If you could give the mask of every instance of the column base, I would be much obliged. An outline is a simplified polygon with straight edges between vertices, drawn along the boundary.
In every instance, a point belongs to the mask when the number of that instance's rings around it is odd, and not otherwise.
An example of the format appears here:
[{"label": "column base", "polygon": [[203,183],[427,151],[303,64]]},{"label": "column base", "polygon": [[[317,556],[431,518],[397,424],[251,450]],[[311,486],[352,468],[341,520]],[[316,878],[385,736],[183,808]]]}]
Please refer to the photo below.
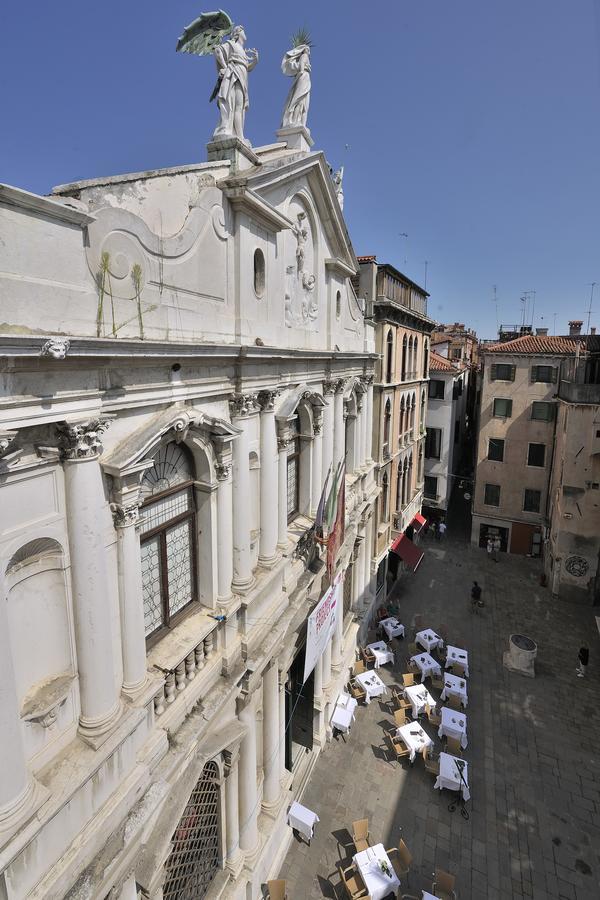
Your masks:
[{"label": "column base", "polygon": [[263,801],[261,804],[261,811],[267,816],[272,819],[277,819],[283,807],[286,803],[288,798],[286,792],[280,783],[279,796],[273,801]]},{"label": "column base", "polygon": [[31,776],[24,791],[7,807],[0,811],[0,835],[4,835],[21,827],[34,816],[34,815],[50,796],[50,791]]},{"label": "column base", "polygon": [[255,585],[255,580],[254,576],[250,576],[250,578],[246,580],[242,581],[236,581],[235,578],[232,582],[232,588],[235,594],[244,595],[250,592]]},{"label": "column base", "polygon": [[276,564],[280,558],[280,554],[275,551],[275,554],[269,557],[263,557],[259,555],[258,559],[258,563],[260,567],[267,569],[272,569]]},{"label": "column base", "polygon": [[256,845],[251,851],[243,851],[245,855],[244,866],[249,872],[253,873],[257,862],[264,845],[264,836],[259,831]]},{"label": "column base", "polygon": [[245,857],[239,846],[232,855],[226,859],[225,868],[232,874],[234,881],[238,877],[244,865]]},{"label": "column base", "polygon": [[135,684],[123,684],[121,689],[123,694],[129,699],[133,700],[137,699],[142,692],[143,692],[148,680],[147,674],[142,680]]},{"label": "column base", "polygon": [[121,717],[122,707],[120,698],[112,711],[108,714],[102,717],[95,719],[87,719],[82,716],[80,720],[78,732],[81,739],[90,745],[94,749],[98,749],[108,738]]}]

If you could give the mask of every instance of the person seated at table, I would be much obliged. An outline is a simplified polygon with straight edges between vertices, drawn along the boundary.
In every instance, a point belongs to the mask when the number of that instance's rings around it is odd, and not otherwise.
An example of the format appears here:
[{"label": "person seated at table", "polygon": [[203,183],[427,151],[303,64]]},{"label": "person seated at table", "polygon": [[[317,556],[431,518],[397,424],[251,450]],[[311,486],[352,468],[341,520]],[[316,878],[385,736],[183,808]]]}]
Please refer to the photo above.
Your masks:
[{"label": "person seated at table", "polygon": [[377,616],[378,622],[390,617],[390,613],[385,606],[380,606],[377,612]]}]

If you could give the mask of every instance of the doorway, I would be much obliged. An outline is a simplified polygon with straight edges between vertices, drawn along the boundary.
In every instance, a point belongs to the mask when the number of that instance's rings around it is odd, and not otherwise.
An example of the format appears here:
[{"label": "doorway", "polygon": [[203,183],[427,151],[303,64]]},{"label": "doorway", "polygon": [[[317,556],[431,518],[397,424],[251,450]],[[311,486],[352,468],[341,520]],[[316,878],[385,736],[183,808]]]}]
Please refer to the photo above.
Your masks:
[{"label": "doorway", "polygon": [[296,656],[289,670],[285,696],[286,720],[285,745],[285,766],[289,771],[293,771],[293,766],[300,753],[307,749],[312,751],[313,745],[314,683],[314,672],[311,673],[303,685],[302,681],[305,661],[305,644]]}]

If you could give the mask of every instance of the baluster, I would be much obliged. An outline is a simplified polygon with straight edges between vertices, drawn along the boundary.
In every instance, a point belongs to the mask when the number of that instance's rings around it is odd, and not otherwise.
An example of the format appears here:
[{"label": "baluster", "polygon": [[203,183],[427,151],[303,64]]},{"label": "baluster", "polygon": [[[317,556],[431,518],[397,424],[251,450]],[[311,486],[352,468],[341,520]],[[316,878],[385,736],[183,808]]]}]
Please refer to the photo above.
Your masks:
[{"label": "baluster", "polygon": [[199,671],[203,668],[205,660],[204,657],[204,645],[202,641],[196,647],[194,651],[195,656],[196,670]]},{"label": "baluster", "polygon": [[185,663],[186,677],[189,682],[194,679],[196,674],[195,667],[195,655],[193,650],[185,659]]},{"label": "baluster", "polygon": [[206,657],[208,659],[211,657],[214,649],[214,640],[213,633],[210,633],[204,640],[204,645]]},{"label": "baluster", "polygon": [[182,691],[186,688],[185,671],[185,661],[183,661],[175,667],[175,678],[177,691]]},{"label": "baluster", "polygon": [[156,717],[161,716],[165,709],[164,700],[165,702],[165,697],[164,684],[159,692],[154,698],[154,709]]},{"label": "baluster", "polygon": [[165,691],[167,705],[173,702],[175,698],[175,676],[174,672],[170,672],[166,675],[165,682]]}]

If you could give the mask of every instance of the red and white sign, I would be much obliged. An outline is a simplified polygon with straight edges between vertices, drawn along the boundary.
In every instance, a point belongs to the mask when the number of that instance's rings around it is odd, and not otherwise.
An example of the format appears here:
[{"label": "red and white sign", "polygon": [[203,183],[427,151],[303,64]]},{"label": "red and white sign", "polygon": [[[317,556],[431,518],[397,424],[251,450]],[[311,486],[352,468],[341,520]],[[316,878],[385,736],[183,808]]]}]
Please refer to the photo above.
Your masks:
[{"label": "red and white sign", "polygon": [[340,572],[336,577],[333,583],[319,602],[309,617],[307,624],[307,635],[303,684],[307,680],[333,634],[337,623],[337,616],[342,614],[341,610],[343,594],[342,587],[342,575]]}]

